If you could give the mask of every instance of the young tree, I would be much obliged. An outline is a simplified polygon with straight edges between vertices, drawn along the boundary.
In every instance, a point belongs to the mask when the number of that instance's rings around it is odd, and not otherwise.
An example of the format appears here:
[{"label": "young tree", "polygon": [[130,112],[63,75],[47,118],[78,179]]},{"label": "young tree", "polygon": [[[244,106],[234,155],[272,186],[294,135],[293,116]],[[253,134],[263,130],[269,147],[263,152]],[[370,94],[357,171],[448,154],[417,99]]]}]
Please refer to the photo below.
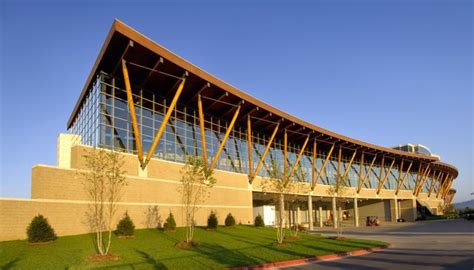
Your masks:
[{"label": "young tree", "polygon": [[[114,218],[117,210],[117,203],[121,197],[123,188],[126,184],[125,171],[122,170],[123,164],[122,158],[117,152],[96,148],[87,151],[85,156],[87,171],[82,174],[84,181],[84,186],[90,201],[92,202],[87,213],[92,230],[96,232],[96,244],[98,253],[103,256],[108,254],[111,244],[111,238]],[[104,239],[104,232],[108,232],[108,236]]]},{"label": "young tree", "polygon": [[328,190],[328,194],[334,197],[335,199],[336,205],[336,209],[333,214],[333,220],[336,224],[337,228],[336,233],[337,231],[337,236],[338,238],[342,237],[343,230],[341,224],[342,224],[341,219],[341,215],[339,215],[338,211],[341,201],[343,201],[343,196],[347,193],[347,189],[350,185],[348,176],[344,176],[338,173],[336,173],[336,177],[335,178],[336,182],[332,185],[330,187]]},{"label": "young tree", "polygon": [[188,156],[186,159],[186,163],[181,172],[182,176],[181,180],[181,184],[178,188],[182,199],[186,228],[186,243],[191,243],[194,235],[195,218],[194,218],[200,204],[204,203],[210,194],[210,190],[215,184],[216,180],[213,176],[213,172],[207,168],[205,161],[201,157],[195,156]]},{"label": "young tree", "polygon": [[279,212],[277,218],[277,243],[282,244],[285,237],[285,224],[287,224],[285,209],[285,194],[295,193],[298,187],[297,183],[291,180],[281,168],[277,161],[271,160],[267,170],[268,172],[268,177],[263,180],[261,184],[262,190],[270,192],[275,195],[275,199],[278,203],[277,204],[277,209]]},{"label": "young tree", "polygon": [[[300,162],[294,172],[293,192],[296,192],[289,195],[290,199],[289,201],[290,209],[294,210],[299,206],[301,202],[298,197],[298,194],[305,193],[309,193],[310,189],[311,189],[310,185],[306,185],[307,188],[305,188],[305,183],[307,183],[307,178],[308,174],[303,168]],[[294,219],[293,220],[293,224],[291,224],[291,230],[293,237],[297,237],[299,229],[301,224],[297,222],[298,216]],[[298,215],[298,211],[297,214]]]},{"label": "young tree", "polygon": [[161,216],[159,212],[159,208],[157,205],[153,206],[150,205],[144,213],[145,215],[145,219],[143,223],[146,228],[161,228],[162,224],[162,220]]}]

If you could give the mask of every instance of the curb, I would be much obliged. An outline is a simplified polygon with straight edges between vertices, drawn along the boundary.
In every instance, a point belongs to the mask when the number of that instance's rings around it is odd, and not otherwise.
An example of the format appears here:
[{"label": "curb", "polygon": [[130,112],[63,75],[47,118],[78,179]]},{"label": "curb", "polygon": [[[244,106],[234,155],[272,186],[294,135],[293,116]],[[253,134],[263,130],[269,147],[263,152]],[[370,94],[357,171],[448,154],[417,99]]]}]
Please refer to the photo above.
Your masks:
[{"label": "curb", "polygon": [[307,263],[319,261],[325,261],[344,258],[344,257],[365,255],[374,252],[382,250],[390,247],[390,244],[379,247],[356,250],[348,252],[330,254],[319,256],[307,258],[297,259],[285,261],[274,262],[255,265],[230,268],[230,270],[261,270],[268,269],[276,267],[285,267],[297,265]]}]

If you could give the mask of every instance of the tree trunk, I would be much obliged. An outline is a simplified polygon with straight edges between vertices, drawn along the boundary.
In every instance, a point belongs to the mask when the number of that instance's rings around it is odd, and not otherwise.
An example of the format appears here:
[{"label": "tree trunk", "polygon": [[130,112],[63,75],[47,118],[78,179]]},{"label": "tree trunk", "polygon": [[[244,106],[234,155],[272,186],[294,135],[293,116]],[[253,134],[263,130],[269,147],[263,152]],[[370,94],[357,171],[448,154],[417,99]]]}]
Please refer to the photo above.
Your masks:
[{"label": "tree trunk", "polygon": [[284,194],[282,193],[278,196],[280,196],[279,201],[280,215],[279,222],[277,230],[277,241],[280,245],[281,244],[283,243],[284,235],[284,210],[285,212],[284,205]]}]

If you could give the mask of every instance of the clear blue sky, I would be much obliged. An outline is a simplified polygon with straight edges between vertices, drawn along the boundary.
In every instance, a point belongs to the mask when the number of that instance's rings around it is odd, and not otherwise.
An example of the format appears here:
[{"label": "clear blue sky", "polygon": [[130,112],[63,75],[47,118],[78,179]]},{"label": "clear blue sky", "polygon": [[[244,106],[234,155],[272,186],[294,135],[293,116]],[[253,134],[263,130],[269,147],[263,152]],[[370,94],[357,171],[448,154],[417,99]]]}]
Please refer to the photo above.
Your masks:
[{"label": "clear blue sky", "polygon": [[114,18],[118,18],[178,54],[222,79],[274,106],[320,126],[358,139],[385,146],[391,146],[401,143],[421,143],[428,146],[445,161],[459,167],[460,174],[453,187],[459,191],[455,201],[471,199],[473,190],[473,6],[472,1],[316,1],[283,3],[244,1],[240,3],[230,1],[165,3],[130,1],[85,1],[28,2],[3,0],[0,5],[1,87],[1,196],[29,198],[31,169],[34,164],[56,164],[56,135],[66,131],[66,123]]}]

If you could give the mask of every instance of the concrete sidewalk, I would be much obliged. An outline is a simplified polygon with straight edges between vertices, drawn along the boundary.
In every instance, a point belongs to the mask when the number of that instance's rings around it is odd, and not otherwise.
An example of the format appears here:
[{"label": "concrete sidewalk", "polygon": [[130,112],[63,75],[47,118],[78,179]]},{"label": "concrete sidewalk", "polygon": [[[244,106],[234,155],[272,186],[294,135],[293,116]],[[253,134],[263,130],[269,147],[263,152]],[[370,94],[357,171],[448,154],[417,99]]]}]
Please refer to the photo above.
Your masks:
[{"label": "concrete sidewalk", "polygon": [[[379,240],[390,243],[392,247],[388,249],[362,256],[344,258],[339,260],[312,263],[290,267],[283,269],[407,269],[414,269],[418,270],[433,269],[474,269],[474,222],[462,220],[441,220],[437,221],[425,221],[413,223],[389,224],[379,227],[345,228],[344,237]],[[334,235],[335,231],[331,228],[312,231],[316,233],[321,233],[325,235]]]}]

